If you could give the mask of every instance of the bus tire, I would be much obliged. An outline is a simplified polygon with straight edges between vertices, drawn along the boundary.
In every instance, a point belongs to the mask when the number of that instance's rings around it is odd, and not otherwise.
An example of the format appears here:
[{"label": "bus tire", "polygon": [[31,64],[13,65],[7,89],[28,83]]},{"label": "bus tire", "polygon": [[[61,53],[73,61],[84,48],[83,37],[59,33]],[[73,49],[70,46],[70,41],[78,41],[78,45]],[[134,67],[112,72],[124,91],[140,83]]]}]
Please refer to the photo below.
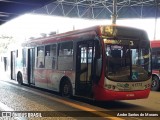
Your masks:
[{"label": "bus tire", "polygon": [[17,75],[17,80],[18,84],[22,85],[23,84],[22,75],[19,71]]},{"label": "bus tire", "polygon": [[60,91],[61,95],[61,96],[69,98],[72,96],[72,86],[69,80],[63,80],[61,84],[61,89],[60,87],[61,93]]},{"label": "bus tire", "polygon": [[156,91],[158,91],[160,87],[160,81],[158,76],[154,76],[153,75],[152,80],[151,90]]}]

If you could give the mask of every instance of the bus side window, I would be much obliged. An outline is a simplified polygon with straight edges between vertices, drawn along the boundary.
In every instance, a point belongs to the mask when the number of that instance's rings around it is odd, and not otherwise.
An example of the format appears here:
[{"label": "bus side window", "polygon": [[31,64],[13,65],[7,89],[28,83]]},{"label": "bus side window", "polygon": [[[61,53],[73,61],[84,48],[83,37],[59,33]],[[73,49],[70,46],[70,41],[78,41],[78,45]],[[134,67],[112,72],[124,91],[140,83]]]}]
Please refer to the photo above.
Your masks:
[{"label": "bus side window", "polygon": [[41,47],[37,47],[37,68],[44,68],[44,46],[39,46]]},{"label": "bus side window", "polygon": [[26,67],[26,48],[22,49],[22,61],[23,67]]},{"label": "bus side window", "polygon": [[57,44],[53,44],[55,45],[52,45],[51,50],[51,54],[50,52],[51,56],[53,56],[52,59],[52,69],[56,69],[57,67]]},{"label": "bus side window", "polygon": [[157,56],[156,52],[152,52],[152,65],[153,69],[157,69],[156,62],[157,64]]},{"label": "bus side window", "polygon": [[61,70],[72,70],[73,68],[73,42],[71,41],[67,42],[59,43],[58,46],[58,62],[57,60],[58,64],[58,69]]},{"label": "bus side window", "polygon": [[56,46],[58,45],[54,44],[53,45],[49,45],[45,46],[45,68],[50,69],[56,69],[56,62],[57,54],[56,56],[57,51],[56,53]]}]

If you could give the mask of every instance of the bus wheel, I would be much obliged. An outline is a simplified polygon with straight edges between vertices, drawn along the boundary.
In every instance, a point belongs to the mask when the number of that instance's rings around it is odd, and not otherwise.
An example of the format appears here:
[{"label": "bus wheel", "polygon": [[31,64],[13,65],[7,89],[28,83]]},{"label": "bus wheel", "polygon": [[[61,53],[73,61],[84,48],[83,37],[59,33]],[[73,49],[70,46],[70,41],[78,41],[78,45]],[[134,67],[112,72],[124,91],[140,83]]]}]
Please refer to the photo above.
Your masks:
[{"label": "bus wheel", "polygon": [[158,77],[157,76],[153,76],[152,81],[152,83],[151,90],[156,91],[158,91],[160,87],[160,81]]},{"label": "bus wheel", "polygon": [[64,97],[68,97],[68,98],[72,96],[72,87],[71,83],[67,80],[66,80],[62,82],[61,89],[61,95]]},{"label": "bus wheel", "polygon": [[22,75],[19,71],[17,75],[17,80],[20,85],[24,84],[23,83],[22,79]]}]

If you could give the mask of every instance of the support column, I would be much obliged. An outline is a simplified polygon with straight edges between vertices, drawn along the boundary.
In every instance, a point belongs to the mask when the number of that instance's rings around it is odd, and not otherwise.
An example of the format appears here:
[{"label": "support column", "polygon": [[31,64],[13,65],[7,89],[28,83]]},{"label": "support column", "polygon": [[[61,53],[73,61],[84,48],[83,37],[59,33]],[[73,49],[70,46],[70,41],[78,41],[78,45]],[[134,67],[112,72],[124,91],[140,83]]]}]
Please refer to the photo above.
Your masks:
[{"label": "support column", "polygon": [[158,12],[158,3],[156,3],[155,18],[155,22],[154,31],[154,38],[153,38],[155,41],[156,37],[157,28],[157,24]]},{"label": "support column", "polygon": [[113,0],[113,12],[111,18],[112,20],[112,24],[116,24],[117,16],[117,0]]}]

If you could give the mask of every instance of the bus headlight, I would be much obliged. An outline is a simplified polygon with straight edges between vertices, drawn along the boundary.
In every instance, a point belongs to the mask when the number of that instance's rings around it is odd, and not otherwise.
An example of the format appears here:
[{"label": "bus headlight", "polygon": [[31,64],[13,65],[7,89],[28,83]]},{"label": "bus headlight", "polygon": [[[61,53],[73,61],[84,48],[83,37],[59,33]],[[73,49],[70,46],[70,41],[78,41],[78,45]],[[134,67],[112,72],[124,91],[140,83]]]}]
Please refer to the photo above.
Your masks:
[{"label": "bus headlight", "polygon": [[105,88],[111,90],[115,90],[116,88],[116,86],[112,85],[105,85]]}]

